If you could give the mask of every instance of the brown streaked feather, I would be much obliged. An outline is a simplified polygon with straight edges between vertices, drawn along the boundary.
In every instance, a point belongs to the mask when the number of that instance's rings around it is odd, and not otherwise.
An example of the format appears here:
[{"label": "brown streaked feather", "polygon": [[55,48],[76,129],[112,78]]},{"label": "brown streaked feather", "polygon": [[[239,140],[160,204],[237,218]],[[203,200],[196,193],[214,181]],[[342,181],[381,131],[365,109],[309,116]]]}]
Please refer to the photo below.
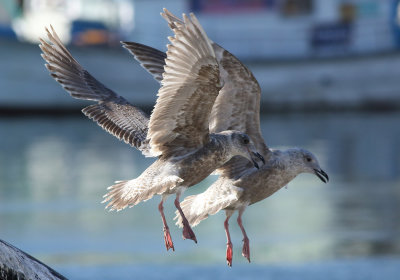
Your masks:
[{"label": "brown streaked feather", "polygon": [[202,146],[208,141],[209,137],[208,121],[211,110],[220,88],[218,65],[215,59],[215,55],[208,39],[194,15],[190,19],[184,14],[185,25],[177,24],[174,30],[175,37],[170,39],[171,43],[168,47],[166,62],[163,75],[162,86],[158,93],[158,99],[150,119],[148,137],[154,154],[167,156],[185,154]]},{"label": "brown streaked feather", "polygon": [[42,56],[47,63],[46,67],[54,78],[73,98],[97,101],[99,103],[87,107],[82,110],[84,114],[95,121],[104,129],[121,140],[140,150],[147,156],[151,156],[149,144],[146,139],[149,117],[141,110],[132,105],[122,97],[118,95],[98,81],[77,62],[62,43],[53,28],[51,26],[51,32],[46,28],[47,33],[50,43],[41,39],[40,47],[43,52]]},{"label": "brown streaked feather", "polygon": [[128,144],[140,150],[145,156],[152,156],[149,152],[150,149],[148,140],[146,140],[147,132],[148,117],[139,109],[129,104],[123,99],[119,100],[115,99],[111,101],[102,101],[98,104],[94,104],[84,108],[82,111],[85,115],[94,121],[109,133]]},{"label": "brown streaked feather", "polygon": [[221,90],[211,114],[212,122],[210,129],[212,131],[220,131],[226,129],[233,129],[242,131],[249,135],[253,141],[258,151],[262,153],[269,153],[268,149],[261,134],[260,125],[260,100],[261,90],[259,85],[252,72],[233,55],[221,47],[214,43],[213,45],[221,69],[220,73],[225,85]]}]

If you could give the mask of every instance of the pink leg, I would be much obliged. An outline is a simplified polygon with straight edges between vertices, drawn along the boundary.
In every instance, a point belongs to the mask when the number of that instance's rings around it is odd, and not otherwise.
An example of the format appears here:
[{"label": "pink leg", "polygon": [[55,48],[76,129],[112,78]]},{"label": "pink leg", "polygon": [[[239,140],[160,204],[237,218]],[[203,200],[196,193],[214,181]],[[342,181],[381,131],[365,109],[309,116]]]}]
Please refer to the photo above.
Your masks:
[{"label": "pink leg", "polygon": [[163,223],[163,227],[165,244],[167,251],[171,248],[174,252],[174,246],[172,240],[166,220],[164,213],[163,202],[164,202],[164,198],[163,197],[160,203],[159,202],[158,208],[160,212],[162,219]]},{"label": "pink leg", "polygon": [[233,247],[229,231],[229,224],[228,222],[233,213],[233,211],[226,210],[226,218],[224,222],[224,226],[226,234],[227,239],[227,243],[226,258],[228,266],[232,267],[232,261]]},{"label": "pink leg", "polygon": [[192,229],[191,228],[189,223],[182,210],[180,206],[179,197],[180,197],[180,193],[177,193],[176,196],[174,203],[182,218],[183,230],[183,239],[190,239],[197,243],[197,240],[195,235]]},{"label": "pink leg", "polygon": [[242,254],[250,263],[250,255],[249,240],[246,233],[244,228],[242,224],[242,220],[241,217],[245,209],[243,208],[239,210],[239,214],[237,220],[237,222],[242,232],[244,238],[243,239],[243,245]]}]

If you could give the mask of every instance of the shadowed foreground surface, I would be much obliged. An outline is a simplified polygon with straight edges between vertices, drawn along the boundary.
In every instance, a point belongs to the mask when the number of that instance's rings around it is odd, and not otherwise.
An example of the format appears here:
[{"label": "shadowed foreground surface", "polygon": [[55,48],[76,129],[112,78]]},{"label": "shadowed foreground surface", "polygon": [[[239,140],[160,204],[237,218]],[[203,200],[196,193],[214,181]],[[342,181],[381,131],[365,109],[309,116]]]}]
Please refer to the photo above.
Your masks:
[{"label": "shadowed foreground surface", "polygon": [[67,279],[60,274],[38,260],[26,253],[13,246],[2,240],[0,240],[0,279],[5,280],[14,280],[35,279],[48,280],[52,279],[57,280],[62,280]]}]

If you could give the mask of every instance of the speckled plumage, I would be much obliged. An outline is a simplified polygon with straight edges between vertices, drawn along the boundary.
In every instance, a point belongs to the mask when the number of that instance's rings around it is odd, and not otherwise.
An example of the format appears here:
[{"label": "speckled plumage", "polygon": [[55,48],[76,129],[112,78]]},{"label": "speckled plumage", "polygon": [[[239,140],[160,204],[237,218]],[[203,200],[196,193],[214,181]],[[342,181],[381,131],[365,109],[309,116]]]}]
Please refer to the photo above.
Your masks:
[{"label": "speckled plumage", "polygon": [[217,168],[221,166],[229,160],[234,152],[230,143],[232,138],[240,137],[241,133],[232,131],[221,134],[210,134],[210,141],[201,148],[191,154],[184,156],[168,157],[161,157],[149,167],[137,178],[132,180],[119,182],[109,188],[111,190],[105,196],[104,202],[109,202],[108,207],[113,210],[121,210],[129,206],[133,206],[142,201],[146,201],[156,194],[163,195],[167,195],[172,194],[194,185],[201,181]]},{"label": "speckled plumage", "polygon": [[[314,173],[314,169],[319,167],[318,161],[311,153],[303,149],[291,149],[284,151],[276,150],[272,151],[269,160],[259,169],[253,168],[249,168],[238,177],[228,177],[223,175],[203,193],[187,197],[181,204],[181,206],[190,224],[194,226],[198,224],[209,216],[215,214],[221,210],[237,210],[260,201],[268,197],[286,185],[299,174],[305,172]],[[181,225],[180,216],[176,215],[177,225]],[[304,160],[309,157],[313,160],[308,165]]]},{"label": "speckled plumage", "polygon": [[[249,241],[242,224],[241,217],[246,207],[268,197],[290,182],[299,174],[304,172],[316,174],[322,181],[328,180],[326,173],[321,169],[315,156],[303,149],[291,149],[284,151],[271,151],[266,144],[261,134],[259,114],[260,110],[260,98],[261,90],[257,81],[249,69],[240,62],[237,58],[214,42],[210,41],[216,55],[220,71],[220,78],[224,86],[221,90],[212,109],[210,120],[210,131],[216,132],[228,129],[235,129],[245,132],[250,136],[258,150],[267,161],[259,171],[246,160],[236,156],[216,171],[222,176],[203,193],[187,197],[181,204],[182,209],[189,222],[193,227],[209,216],[215,214],[221,210],[225,210],[227,215],[225,223],[225,228],[228,240],[227,255],[228,266],[232,264],[232,246],[227,222],[235,210],[239,212],[238,222],[244,237],[243,255],[250,261]],[[152,48],[132,43],[125,43],[125,47],[129,49],[136,59],[140,61],[142,66],[153,75],[156,80],[162,81],[162,70],[163,60],[158,58],[162,57],[162,52]],[[165,10],[162,15],[173,29],[176,24],[182,24],[182,20]],[[176,215],[177,225],[182,226],[180,215]]]},{"label": "speckled plumage", "polygon": [[151,198],[155,194],[163,195],[159,208],[163,220],[166,249],[174,249],[164,214],[162,204],[169,194],[176,193],[175,205],[182,216],[184,238],[196,239],[180,207],[179,197],[185,189],[201,181],[217,168],[221,166],[234,156],[242,156],[257,166],[256,159],[265,160],[257,152],[252,141],[245,133],[234,130],[226,130],[213,133],[209,128],[209,119],[213,105],[221,89],[219,66],[216,60],[215,53],[207,36],[194,15],[187,16],[183,13],[183,21],[175,24],[173,30],[175,37],[169,37],[170,42],[166,56],[153,54],[158,59],[162,59],[163,75],[157,101],[150,118],[146,114],[100,83],[79,64],[61,42],[53,28],[46,30],[50,43],[41,39],[42,56],[47,62],[46,66],[52,76],[74,98],[91,100],[99,102],[83,109],[84,114],[95,121],[103,128],[118,138],[141,150],[144,155],[157,156],[158,160],[147,169],[136,179],[116,182],[104,197],[104,201],[111,210],[120,210]]}]

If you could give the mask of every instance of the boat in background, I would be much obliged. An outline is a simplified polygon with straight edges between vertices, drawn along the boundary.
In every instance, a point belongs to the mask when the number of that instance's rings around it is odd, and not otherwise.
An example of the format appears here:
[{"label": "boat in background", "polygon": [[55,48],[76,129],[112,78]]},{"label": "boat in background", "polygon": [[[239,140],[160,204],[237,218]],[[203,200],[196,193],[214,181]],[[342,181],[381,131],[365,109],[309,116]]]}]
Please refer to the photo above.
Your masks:
[{"label": "boat in background", "polygon": [[65,44],[86,45],[112,45],[119,44],[119,41],[132,31],[133,25],[133,2],[128,0],[89,0],[21,0],[0,3],[0,36],[11,38],[13,37],[23,42],[38,43],[39,37],[43,37],[44,31],[44,27],[48,27],[51,24],[57,31],[61,39]]}]

